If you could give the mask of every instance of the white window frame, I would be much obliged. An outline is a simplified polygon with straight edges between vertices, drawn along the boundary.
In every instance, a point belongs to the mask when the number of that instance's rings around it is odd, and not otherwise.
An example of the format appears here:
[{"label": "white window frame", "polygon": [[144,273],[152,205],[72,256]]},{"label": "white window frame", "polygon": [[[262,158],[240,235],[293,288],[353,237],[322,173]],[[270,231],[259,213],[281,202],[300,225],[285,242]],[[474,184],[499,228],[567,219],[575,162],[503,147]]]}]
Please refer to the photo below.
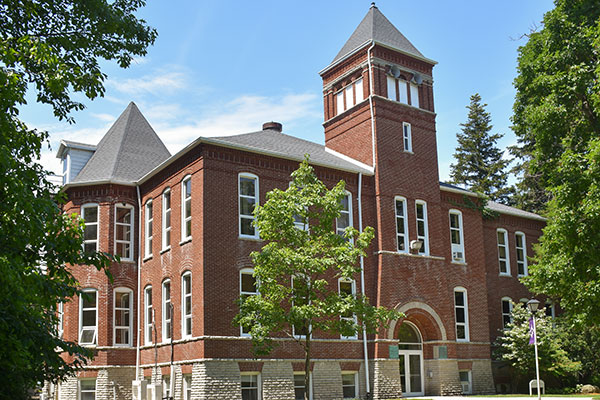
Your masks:
[{"label": "white window frame", "polygon": [[[83,398],[82,394],[85,393],[93,393],[94,395],[94,399],[96,399],[97,387],[97,379],[93,378],[85,378],[81,379],[78,379],[78,399],[80,400]],[[90,382],[93,381],[94,383],[94,387],[93,391],[90,389],[84,391],[82,388],[82,384],[81,386],[82,381]]]},{"label": "white window frame", "polygon": [[163,399],[167,398],[171,398],[171,376],[169,375],[162,375],[161,380],[163,392]]},{"label": "white window frame", "polygon": [[[509,320],[510,323],[512,323],[512,317],[513,303],[511,298],[509,297],[502,297],[501,302],[501,304],[502,326],[503,330],[507,330],[507,323],[505,323],[505,316],[507,316]],[[509,308],[509,312],[507,313],[504,312],[504,302],[508,302]]]},{"label": "white window frame", "polygon": [[[452,263],[458,263],[462,264],[466,262],[464,241],[464,237],[463,233],[464,229],[463,220],[461,211],[452,208],[449,212],[449,222],[451,245],[451,255]],[[460,243],[456,244],[452,242],[452,230],[458,230],[459,234]],[[458,217],[457,220],[459,225],[458,228],[452,228],[452,215],[456,215]],[[462,253],[462,258],[458,257],[455,257],[455,253]]]},{"label": "white window frame", "polygon": [[[547,300],[546,299],[545,305],[546,311],[545,309],[545,314],[553,319],[556,317],[556,310],[555,303],[551,301]],[[549,309],[550,313],[548,315],[548,311]]]},{"label": "white window frame", "polygon": [[[257,395],[257,399],[262,399],[262,389],[261,374],[258,372],[241,372],[240,375],[240,385],[242,382],[242,377],[245,376],[256,376],[257,386],[256,385]],[[244,389],[243,387],[241,388],[242,392],[242,400],[243,398],[243,393]]]},{"label": "white window frame", "polygon": [[[407,203],[407,198],[400,196],[395,196],[394,201],[394,208],[396,231],[396,243],[397,241],[396,251],[399,253],[409,253],[409,235],[408,226]],[[398,228],[398,218],[402,218],[403,222],[404,232],[403,234],[399,233]],[[399,201],[402,202],[403,212],[403,216],[399,216],[397,212],[398,210],[397,204]],[[400,249],[401,237],[403,235],[403,250]]]},{"label": "white window frame", "polygon": [[[309,400],[313,400],[313,387],[312,389],[313,383],[312,377],[312,373],[313,372],[309,373],[309,386],[308,391],[309,397],[308,395]],[[297,386],[295,384],[295,376],[303,375],[303,383],[304,381],[305,372],[303,371],[295,371],[293,372],[294,378],[294,392]],[[304,388],[305,392],[305,394],[307,389],[304,387],[304,382],[302,386]],[[294,399],[296,399],[295,394],[295,392],[294,395]]]},{"label": "white window frame", "polygon": [[[419,252],[420,255],[429,255],[429,241],[428,222],[427,203],[422,200],[415,200],[415,210],[416,228],[417,240],[419,240],[423,243]],[[424,226],[424,235],[419,235],[419,223],[422,223]],[[423,213],[423,218],[419,218],[418,213],[418,207],[422,205]]]},{"label": "white window frame", "polygon": [[[192,233],[191,222],[190,223],[190,232],[186,232],[186,228],[188,221],[192,220],[192,213],[191,206],[193,194],[192,182],[191,181],[192,175],[186,175],[181,182],[181,243],[186,242],[192,239]],[[186,198],[186,185],[188,181],[190,184],[190,196]],[[190,216],[186,218],[186,213],[189,207],[190,212]]]},{"label": "white window frame", "polygon": [[[187,271],[182,274],[181,279],[181,334],[182,338],[187,338],[192,336],[192,316],[193,314],[192,309],[193,305],[192,300],[192,275],[191,271]],[[190,313],[186,315],[186,310],[185,303],[187,298],[191,299],[190,300]],[[185,278],[189,276],[189,288],[186,288]],[[188,324],[190,333],[187,333],[188,329]],[[188,293],[185,289],[189,289]]]},{"label": "white window frame", "polygon": [[[93,243],[95,244],[95,251],[99,251],[100,221],[100,209],[98,203],[86,203],[81,206],[80,211],[80,216],[84,221],[86,226],[96,226],[96,238],[91,240],[85,240],[85,230],[84,233],[84,238],[82,248],[85,252],[85,245]],[[85,208],[96,208],[96,212],[97,216],[96,222],[85,222]]]},{"label": "white window frame", "polygon": [[[338,278],[338,292],[340,295],[342,294],[341,289],[341,284],[344,283],[350,283],[351,285],[351,293],[353,297],[356,297],[356,284],[355,280],[346,279],[342,278]],[[356,326],[357,322],[357,318],[355,314],[354,314],[350,317],[346,317],[342,315],[340,315],[340,319],[343,320],[348,320],[352,321]],[[358,333],[354,333],[356,334],[352,336],[346,336],[340,335],[341,340],[342,339],[358,339]]]},{"label": "white window frame", "polygon": [[415,83],[410,83],[409,86],[411,97],[410,105],[414,107],[420,108],[420,101],[419,96],[418,85],[414,84]]},{"label": "white window frame", "polygon": [[397,78],[387,75],[387,81],[388,99],[397,102],[404,104],[409,104],[408,99],[408,90],[409,82],[401,77]]},{"label": "white window frame", "polygon": [[[461,384],[462,394],[472,394],[472,371],[470,370],[459,370],[459,380],[460,378],[460,374],[461,372],[465,373],[466,371],[468,380],[466,381],[460,380]],[[467,390],[465,390],[464,384],[467,383]]]},{"label": "white window frame", "polygon": [[145,252],[145,258],[151,257],[153,253],[153,248],[152,250],[153,242],[153,216],[154,212],[153,201],[154,200],[150,199],[145,203],[145,223],[144,227],[145,239],[144,243],[145,245],[144,254]]},{"label": "white window frame", "polygon": [[[292,324],[292,335],[296,338],[301,339],[306,337],[306,335],[304,334],[296,334],[295,325]],[[312,336],[311,327],[312,329],[312,324],[309,324],[307,327],[308,334]],[[300,279],[293,276],[291,278],[291,282],[292,288],[293,290],[294,280],[296,279]],[[309,303],[310,305],[310,301],[309,299]]]},{"label": "white window frame", "polygon": [[[527,276],[528,274],[527,251],[526,236],[523,232],[517,231],[515,234],[515,248],[517,268],[517,276],[520,277]],[[519,265],[522,264],[524,274],[519,273]],[[518,247],[518,238],[520,237],[522,241],[522,247]],[[519,261],[519,251],[523,252],[522,253],[523,259]]]},{"label": "white window frame", "polygon": [[[455,287],[453,292],[453,296],[455,315],[455,326],[456,342],[466,342],[470,341],[468,304],[467,289],[463,287]],[[458,322],[457,313],[457,309],[463,308],[464,312],[465,322]],[[464,305],[462,306],[456,304],[456,293],[462,293],[463,297]],[[465,338],[458,338],[458,326],[464,326],[465,334]]]},{"label": "white window frame", "polygon": [[[347,197],[347,199],[348,209],[342,209],[340,212],[340,216],[343,214],[348,214],[348,219],[349,227],[353,227],[353,211],[352,194],[348,191],[345,192],[345,197]],[[344,234],[344,231],[346,227],[340,227],[339,222],[339,218],[336,218],[336,233],[341,236],[345,235]]]},{"label": "white window frame", "polygon": [[[132,205],[128,204],[123,205],[122,203],[117,203],[119,204],[115,204],[114,211],[115,215],[114,220],[115,227],[114,228],[114,254],[118,255],[118,244],[129,244],[130,252],[130,257],[120,257],[121,261],[134,261],[134,255],[135,217],[134,208]],[[118,210],[120,208],[124,209],[128,209],[130,213],[130,224],[117,222]],[[130,229],[129,240],[121,240],[117,239],[118,235],[117,236],[118,226],[129,226]]]},{"label": "white window frame", "polygon": [[411,124],[407,122],[403,122],[402,125],[402,138],[404,152],[413,153],[412,138],[412,131]]},{"label": "white window frame", "polygon": [[[499,275],[506,276],[511,276],[510,259],[509,251],[508,234],[507,230],[499,227],[496,231],[497,246],[498,252],[499,271]],[[505,258],[500,257],[500,250],[502,246],[505,251]],[[503,246],[499,240],[499,234],[503,234],[504,244]],[[504,261],[506,267],[506,271],[502,271],[502,262]]]},{"label": "white window frame", "polygon": [[[164,251],[171,248],[171,244],[172,220],[171,218],[172,214],[172,205],[171,190],[172,189],[168,188],[163,191],[162,196],[162,223],[161,221],[162,229],[162,237],[161,241],[162,245],[162,250]],[[168,209],[166,199],[168,195]],[[168,216],[168,220],[169,222],[167,227],[167,214]],[[170,239],[167,241],[167,237]]]},{"label": "white window frame", "polygon": [[354,379],[354,386],[353,384],[354,390],[354,395],[351,397],[345,397],[342,399],[347,400],[353,400],[357,398],[359,398],[358,376],[358,372],[356,371],[343,371],[341,372],[342,378],[342,395],[343,393],[344,385],[343,376],[346,375],[352,375]]},{"label": "white window frame", "polygon": [[[169,343],[173,338],[167,336],[170,334],[170,330],[167,329],[167,324],[172,324],[173,320],[173,314],[171,311],[169,320],[166,317],[166,313],[167,307],[171,304],[172,300],[171,291],[172,293],[171,283],[170,279],[166,279],[162,282],[161,289],[161,304],[162,310],[161,323],[161,327],[162,343]],[[165,294],[167,284],[169,287],[169,298],[167,299]]]},{"label": "white window frame", "polygon": [[[254,225],[254,234],[248,234],[242,233],[242,219],[246,219],[248,220],[255,221],[255,217],[252,215],[242,214],[241,205],[241,199],[244,198],[254,199],[254,203],[255,207],[259,205],[259,177],[251,173],[243,172],[238,174],[238,227],[239,237],[244,238],[258,239],[259,235],[258,228]],[[254,196],[247,195],[241,194],[241,180],[242,178],[254,180],[255,184],[254,191]]]},{"label": "white window frame", "polygon": [[[83,293],[95,293],[95,307],[83,309],[83,296],[84,295],[80,294],[79,299],[79,330],[78,341],[79,345],[84,346],[96,346],[98,342],[98,290],[94,288],[87,288],[82,290]],[[95,313],[95,324],[93,328],[94,331],[93,338],[91,342],[82,342],[81,340],[83,333],[83,311],[89,311],[94,309]],[[93,329],[86,325],[85,330]]]},{"label": "white window frame", "polygon": [[144,334],[145,344],[148,345],[152,344],[154,339],[153,336],[153,306],[152,285],[147,285],[144,290]]},{"label": "white window frame", "polygon": [[[133,339],[132,335],[133,331],[133,292],[131,289],[124,287],[118,287],[113,290],[113,345],[120,347],[131,347],[132,345]],[[116,301],[117,299],[117,293],[127,293],[129,296],[129,303],[127,308],[117,307]],[[129,316],[128,325],[124,326],[117,325],[117,310],[123,311],[127,311]],[[117,330],[126,330],[127,332],[128,339],[127,343],[117,343],[116,339],[117,337]]]},{"label": "white window frame", "polygon": [[[254,276],[254,269],[249,267],[245,267],[247,268],[242,268],[239,272],[239,285],[240,297],[245,296],[253,296],[259,294],[259,287],[258,282]],[[244,291],[242,281],[244,275],[251,275],[255,280],[255,292]],[[240,324],[240,336],[249,337],[251,336],[250,333],[244,331],[243,327]]]},{"label": "white window frame", "polygon": [[353,107],[363,101],[364,99],[363,78],[361,77],[349,84],[343,87],[337,92],[335,93],[336,109],[336,115],[338,115]]},{"label": "white window frame", "polygon": [[57,305],[57,334],[59,338],[62,338],[64,333],[64,303],[60,301]]},{"label": "white window frame", "polygon": [[183,394],[183,400],[191,400],[192,382],[192,374],[183,374],[183,379],[182,377],[183,385],[183,391],[182,396]]}]

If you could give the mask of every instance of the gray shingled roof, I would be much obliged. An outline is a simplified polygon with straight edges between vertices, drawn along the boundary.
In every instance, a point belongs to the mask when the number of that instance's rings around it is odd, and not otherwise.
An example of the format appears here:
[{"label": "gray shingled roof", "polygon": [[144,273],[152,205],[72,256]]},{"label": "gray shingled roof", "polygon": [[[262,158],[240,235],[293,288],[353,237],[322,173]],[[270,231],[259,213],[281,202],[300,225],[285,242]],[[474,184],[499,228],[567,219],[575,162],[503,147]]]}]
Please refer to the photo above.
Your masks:
[{"label": "gray shingled roof", "polygon": [[394,48],[414,56],[421,58],[425,58],[421,52],[382,14],[376,6],[372,5],[368,12],[351,36],[333,60],[331,64],[335,63],[349,53],[367,43],[373,40],[377,42]]},{"label": "gray shingled roof", "polygon": [[275,130],[268,129],[260,131],[232,136],[205,138],[203,141],[220,145],[239,148],[243,150],[261,153],[283,158],[295,160],[299,161],[303,160],[305,154],[309,154],[311,164],[319,165],[354,172],[361,172],[365,174],[371,175],[372,171],[366,166],[362,166],[357,162],[352,162],[342,157],[327,151],[325,146],[312,142],[281,133]]},{"label": "gray shingled roof", "polygon": [[170,157],[170,153],[135,104],[131,102],[97,145],[96,151],[72,183],[83,183],[105,181],[128,183],[135,182],[165,160]]}]

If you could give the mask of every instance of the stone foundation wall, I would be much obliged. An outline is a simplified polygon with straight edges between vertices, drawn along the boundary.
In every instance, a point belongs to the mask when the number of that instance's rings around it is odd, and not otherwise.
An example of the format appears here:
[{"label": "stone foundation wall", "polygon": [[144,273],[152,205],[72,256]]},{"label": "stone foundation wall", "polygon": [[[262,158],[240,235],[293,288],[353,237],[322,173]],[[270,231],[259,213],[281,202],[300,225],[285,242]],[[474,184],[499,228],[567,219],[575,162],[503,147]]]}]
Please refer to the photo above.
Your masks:
[{"label": "stone foundation wall", "polygon": [[[433,359],[435,360],[424,360],[425,386],[425,395],[462,395],[462,389],[459,376],[458,364],[456,360]],[[428,372],[431,372],[432,376],[430,377]]]},{"label": "stone foundation wall", "polygon": [[287,400],[294,399],[293,372],[293,368],[291,362],[275,361],[264,362],[261,375],[263,394],[263,399],[276,400]]},{"label": "stone foundation wall", "polygon": [[373,367],[373,400],[393,399],[401,398],[402,394],[398,360],[377,360],[372,363]]},{"label": "stone foundation wall", "polygon": [[495,390],[493,378],[492,368],[492,364],[491,360],[477,360],[473,361],[472,372],[473,394],[495,394]]},{"label": "stone foundation wall", "polygon": [[239,400],[241,397],[241,384],[240,371],[237,362],[231,361],[207,361],[194,364],[192,376],[192,400],[196,399],[200,400],[209,399],[232,400]]},{"label": "stone foundation wall", "polygon": [[329,361],[327,362],[315,362],[312,375],[313,379],[313,400],[342,400],[343,396],[341,370],[339,362]]}]

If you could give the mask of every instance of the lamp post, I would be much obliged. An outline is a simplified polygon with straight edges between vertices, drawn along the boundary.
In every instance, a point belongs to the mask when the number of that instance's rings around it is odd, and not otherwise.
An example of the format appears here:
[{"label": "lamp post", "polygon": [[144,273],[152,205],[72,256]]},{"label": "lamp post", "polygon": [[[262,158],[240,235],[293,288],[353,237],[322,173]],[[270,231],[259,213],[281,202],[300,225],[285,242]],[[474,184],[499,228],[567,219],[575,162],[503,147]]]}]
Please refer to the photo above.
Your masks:
[{"label": "lamp post", "polygon": [[538,350],[536,328],[536,324],[535,313],[539,306],[540,302],[536,299],[528,300],[527,306],[530,311],[532,315],[533,337],[534,340],[535,356],[536,376],[538,400],[541,400],[540,381],[539,373]]}]

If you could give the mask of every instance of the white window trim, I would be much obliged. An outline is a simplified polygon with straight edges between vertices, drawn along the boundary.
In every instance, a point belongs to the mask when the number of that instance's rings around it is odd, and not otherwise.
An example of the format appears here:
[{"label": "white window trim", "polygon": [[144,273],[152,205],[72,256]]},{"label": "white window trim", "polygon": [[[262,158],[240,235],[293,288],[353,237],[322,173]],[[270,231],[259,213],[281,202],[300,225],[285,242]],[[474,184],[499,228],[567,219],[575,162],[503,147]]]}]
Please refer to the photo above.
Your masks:
[{"label": "white window trim", "polygon": [[[292,336],[293,336],[298,339],[301,339],[306,337],[306,335],[302,334],[296,334],[295,329],[295,325],[292,324]],[[312,338],[312,331],[311,333],[312,325],[313,324],[309,324],[307,328],[308,332],[308,333]],[[293,275],[291,278],[291,283],[293,289],[294,281],[295,277]],[[310,305],[310,301],[309,299],[309,303]]]},{"label": "white window trim", "polygon": [[[183,374],[182,380],[183,382],[183,391],[182,395],[184,400],[191,400],[192,380],[192,374]],[[190,396],[187,395],[188,391],[189,388],[190,392]],[[190,382],[188,383],[188,378]]]},{"label": "white window trim", "polygon": [[553,320],[556,316],[556,310],[555,303],[551,301],[547,300],[546,300],[545,304],[545,308],[550,310],[550,316]]},{"label": "white window trim", "polygon": [[[313,399],[313,387],[312,370],[309,374],[309,389],[308,387],[309,394],[308,398],[311,400]],[[305,372],[303,371],[295,371],[294,370],[293,375],[305,375]],[[294,381],[294,383],[294,393],[296,386]],[[306,387],[305,390],[306,392]],[[294,397],[295,399],[295,394]]]},{"label": "white window trim", "polygon": [[242,376],[257,376],[257,388],[258,394],[257,398],[262,400],[262,384],[261,373],[252,371],[253,372],[240,372],[241,377]]},{"label": "white window trim", "polygon": [[[473,389],[472,380],[472,371],[470,370],[459,370],[459,373],[462,372],[467,372],[468,376],[468,387],[470,389],[466,391],[462,390],[462,394],[472,394],[472,387]],[[462,385],[464,381],[460,381],[461,383],[461,389],[463,389]],[[459,375],[460,378],[460,374]]]},{"label": "white window trim", "polygon": [[[144,252],[145,258],[151,257],[153,253],[153,228],[154,227],[150,228],[151,223],[153,226],[153,219],[154,213],[153,200],[149,199],[146,203],[144,209],[144,215],[145,219],[144,230],[145,237],[144,244]],[[150,216],[149,208],[152,208],[152,213]]]},{"label": "white window trim", "polygon": [[[161,224],[162,228],[162,235],[161,242],[162,246],[162,251],[172,248],[171,247],[172,236],[170,239],[168,245],[166,242],[167,232],[172,232],[172,203],[171,190],[172,189],[168,188],[163,191],[162,196],[162,220]],[[169,209],[166,208],[166,203],[165,199],[167,194],[169,195]],[[166,226],[166,216],[168,210],[169,212],[169,227]]]},{"label": "white window trim", "polygon": [[96,243],[96,251],[99,251],[99,241],[101,224],[100,223],[100,209],[98,203],[86,203],[81,206],[80,210],[80,214],[81,218],[85,221],[84,216],[84,208],[90,208],[95,207],[97,211],[97,222],[86,223],[86,225],[96,225],[96,240],[85,240],[85,236],[82,245],[82,246],[85,251],[85,244],[90,243]]},{"label": "white window trim", "polygon": [[[251,296],[259,294],[258,282],[256,280],[256,290],[255,292],[251,292],[243,291],[242,288],[242,276],[245,275],[249,275],[247,274],[253,275],[254,271],[254,269],[250,267],[245,267],[247,268],[242,268],[239,272],[239,287],[240,297],[244,295],[249,296]],[[246,337],[250,337],[252,335],[249,333],[244,333],[243,328],[240,324],[240,336]]]},{"label": "white window trim", "polygon": [[79,300],[79,330],[78,341],[79,345],[84,346],[97,346],[98,342],[98,290],[94,288],[87,288],[82,290],[83,293],[95,293],[95,298],[96,302],[94,310],[95,310],[95,320],[94,333],[92,342],[88,343],[81,342],[82,333],[83,325],[83,298],[80,293]]},{"label": "white window trim", "polygon": [[[162,343],[170,343],[173,338],[167,338],[167,323],[166,314],[167,302],[165,296],[165,290],[167,283],[169,286],[169,299],[168,304],[172,304],[172,290],[171,283],[170,279],[166,279],[162,282],[161,289],[161,306],[162,310],[161,321],[161,337]],[[173,320],[173,314],[171,311],[170,316],[170,320],[168,321],[172,326]]]},{"label": "white window trim", "polygon": [[[429,255],[429,243],[428,220],[428,216],[427,203],[423,200],[415,200],[415,211],[416,229],[417,239],[423,241],[422,249],[425,251],[418,253],[421,255],[425,255],[425,256]],[[422,205],[423,207],[424,236],[420,236],[418,233],[418,224],[419,222],[417,210],[418,205]]]},{"label": "white window trim", "polygon": [[[95,400],[97,398],[96,393],[97,395],[97,379],[93,378],[81,378],[83,379],[78,379],[77,396],[78,400],[81,400],[82,396],[81,382],[84,381],[93,381],[94,383],[94,391],[93,391]],[[90,392],[92,391],[86,391],[86,393]]]},{"label": "white window trim", "polygon": [[[394,201],[394,213],[395,217],[394,221],[395,223],[396,243],[397,241],[396,251],[399,253],[409,253],[409,233],[408,226],[407,203],[407,199],[402,196],[395,196]],[[397,221],[398,217],[397,210],[397,201],[401,201],[403,205],[403,209],[404,235],[404,250],[399,250],[400,245],[399,238],[400,234],[398,232]]]},{"label": "white window trim", "polygon": [[[363,80],[362,75],[361,77],[353,81],[349,85],[344,86],[334,93],[335,100],[336,104],[335,108],[336,114],[334,115],[339,115],[361,103],[365,99],[364,94],[363,84]],[[359,92],[362,98],[359,99]],[[356,88],[358,87],[362,88],[359,90]],[[352,96],[350,100],[347,97]]]},{"label": "white window trim", "polygon": [[62,338],[64,333],[64,304],[63,302],[59,302],[57,306],[57,334],[59,338]]},{"label": "white window trim", "polygon": [[243,172],[238,174],[238,230],[240,238],[244,238],[259,239],[259,232],[256,226],[254,228],[254,235],[242,234],[242,219],[252,219],[252,221],[256,221],[254,217],[250,218],[246,215],[241,215],[241,198],[244,197],[251,198],[251,196],[241,194],[241,185],[240,187],[241,178],[253,179],[255,182],[255,196],[254,194],[255,207],[259,205],[259,177],[251,173]]},{"label": "white window trim", "polygon": [[[411,124],[407,122],[403,122],[402,125],[402,140],[404,152],[413,153],[412,138],[412,129]],[[408,146],[407,144],[408,141]]]},{"label": "white window trim", "polygon": [[[510,255],[509,250],[508,233],[506,229],[502,228],[498,228],[496,231],[497,233],[496,237],[497,241],[498,259],[499,275],[506,276],[511,276]],[[505,244],[503,245],[505,249],[506,258],[504,259],[506,267],[506,272],[502,272],[500,264],[503,260],[500,256],[500,249],[501,245],[498,240],[498,233],[502,233],[504,237]]]},{"label": "white window trim", "polygon": [[[181,279],[181,334],[182,338],[186,338],[194,336],[192,334],[187,334],[187,324],[190,323],[190,332],[193,326],[192,323],[192,317],[193,313],[191,308],[189,316],[185,314],[185,303],[186,297],[190,298],[191,307],[193,307],[192,298],[192,275],[191,271],[187,271],[182,274]],[[184,278],[189,276],[189,293],[185,293],[185,287]]]},{"label": "white window trim", "polygon": [[[504,316],[508,314],[510,321],[511,324],[512,322],[512,318],[513,302],[511,298],[506,296],[501,298],[501,312],[502,320],[501,318],[502,325],[501,325],[503,330],[509,329],[505,326],[504,320]],[[506,301],[508,301],[509,307],[509,313],[507,314],[504,313],[504,309],[503,304]]]},{"label": "white window trim", "polygon": [[[180,185],[181,189],[181,243],[188,241],[192,239],[192,235],[191,228],[190,229],[189,235],[186,235],[186,226],[188,221],[192,220],[191,210],[193,194],[193,187],[191,187],[191,175],[186,175],[182,180]],[[190,190],[191,192],[189,200],[190,216],[186,218],[185,214],[186,208],[186,199],[185,197],[186,193],[185,186],[188,181],[190,181]]]},{"label": "white window trim", "polygon": [[[342,377],[344,375],[353,375],[354,379],[354,396],[348,398],[344,397],[344,400],[353,400],[359,397],[358,395],[359,393],[359,388],[358,383],[359,385],[358,378],[358,372],[356,371],[350,371],[342,370],[341,373]],[[342,380],[342,393],[343,391],[343,378]]]},{"label": "white window trim", "polygon": [[[520,231],[515,231],[515,253],[517,265],[517,276],[520,277],[527,276],[528,274],[527,250],[526,235]],[[523,266],[524,274],[519,274],[519,269],[518,250],[520,249],[522,250],[523,258]],[[523,248],[518,247],[517,235],[522,237],[522,242]]]},{"label": "white window trim", "polygon": [[[349,217],[348,219],[349,223],[348,227],[353,227],[353,209],[352,196],[351,192],[347,191],[346,190],[345,194],[348,198],[348,210],[341,210],[340,214],[343,213],[348,213]],[[345,227],[344,228],[340,228],[338,224],[338,218],[336,218],[336,233],[339,235],[343,236]]]},{"label": "white window trim", "polygon": [[[449,209],[449,224],[451,244],[451,262],[454,263],[462,264],[466,263],[466,259],[464,237],[464,225],[461,211],[454,209]],[[458,230],[459,232],[460,244],[452,244],[452,235],[451,233],[453,229],[451,223],[451,215],[453,214],[458,216],[459,227]],[[454,253],[458,251],[461,252],[463,256],[462,259],[454,259]]]},{"label": "white window trim", "polygon": [[152,325],[153,306],[152,302],[149,302],[149,294],[152,298],[152,287],[153,286],[149,285],[144,288],[144,341],[147,346],[153,343],[153,323]]},{"label": "white window trim", "polygon": [[[470,340],[469,317],[468,302],[467,289],[459,286],[454,288],[453,294],[453,298],[455,314],[455,326],[456,342],[469,342]],[[464,307],[465,323],[458,323],[456,316],[456,311],[457,307]],[[459,292],[463,293],[464,306],[457,306],[456,303],[455,293]],[[464,325],[465,329],[465,338],[459,339],[458,336],[458,325]]]},{"label": "white window trim", "polygon": [[[120,347],[132,347],[133,337],[133,292],[131,289],[124,287],[118,287],[113,290],[113,345]],[[126,328],[121,326],[117,326],[116,314],[117,308],[115,303],[117,298],[117,293],[129,293],[128,315],[129,313],[128,330],[128,343],[122,343],[118,344],[116,341],[116,333],[118,328]]]},{"label": "white window trim", "polygon": [[[341,284],[342,282],[347,283],[351,283],[352,296],[356,298],[356,281],[354,280],[339,278],[338,281],[338,293],[341,294]],[[356,314],[352,314],[354,315],[352,317],[348,317],[340,316],[340,319],[348,320],[352,320],[356,326],[357,322],[357,319]],[[351,336],[346,336],[340,335],[341,340],[342,339],[358,339],[358,332],[356,332],[355,335]]]},{"label": "white window trim", "polygon": [[[130,257],[121,257],[121,261],[134,261],[134,255],[135,217],[134,207],[129,204],[116,203],[114,209],[114,254],[117,254],[117,243],[129,243],[130,249]],[[125,226],[129,224],[117,223],[117,208],[125,208],[130,210],[130,239],[129,241],[117,239],[117,226],[120,225]]]}]

